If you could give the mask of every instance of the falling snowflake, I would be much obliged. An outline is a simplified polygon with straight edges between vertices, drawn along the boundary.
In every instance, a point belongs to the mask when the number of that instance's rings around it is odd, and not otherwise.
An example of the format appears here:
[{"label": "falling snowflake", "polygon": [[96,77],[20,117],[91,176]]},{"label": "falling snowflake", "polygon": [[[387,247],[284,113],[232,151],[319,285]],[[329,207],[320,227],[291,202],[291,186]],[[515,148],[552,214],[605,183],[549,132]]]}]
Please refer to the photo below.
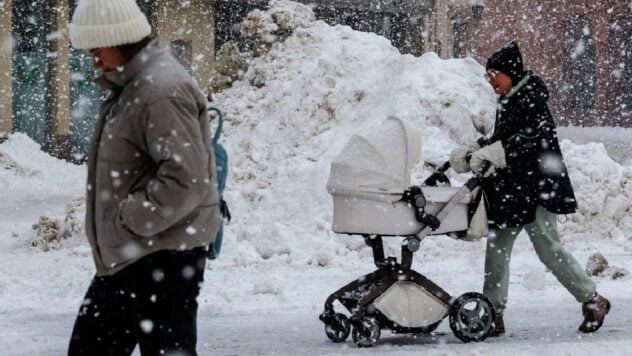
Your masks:
[{"label": "falling snowflake", "polygon": [[140,326],[143,332],[147,334],[151,333],[154,327],[154,322],[148,319],[144,319],[139,322]]}]

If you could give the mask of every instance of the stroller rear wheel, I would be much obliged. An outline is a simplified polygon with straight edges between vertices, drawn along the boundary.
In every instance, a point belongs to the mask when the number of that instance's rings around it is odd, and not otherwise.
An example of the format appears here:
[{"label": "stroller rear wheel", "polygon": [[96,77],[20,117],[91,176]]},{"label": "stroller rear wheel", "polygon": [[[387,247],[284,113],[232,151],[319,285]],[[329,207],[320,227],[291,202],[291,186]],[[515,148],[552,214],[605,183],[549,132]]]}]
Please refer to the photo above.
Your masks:
[{"label": "stroller rear wheel", "polygon": [[376,343],[380,336],[381,330],[378,321],[374,318],[362,318],[356,323],[354,323],[354,327],[352,333],[352,339],[357,346],[361,347],[369,347]]},{"label": "stroller rear wheel", "polygon": [[449,312],[449,317],[450,327],[456,337],[465,342],[477,341],[482,341],[488,337],[492,332],[494,327],[495,313],[494,307],[487,297],[479,293],[473,292],[469,292],[458,297],[452,305]]},{"label": "stroller rear wheel", "polygon": [[346,340],[350,333],[351,326],[348,318],[344,314],[340,313],[336,313],[333,317],[325,321],[325,331],[328,338],[335,342],[343,342]]}]

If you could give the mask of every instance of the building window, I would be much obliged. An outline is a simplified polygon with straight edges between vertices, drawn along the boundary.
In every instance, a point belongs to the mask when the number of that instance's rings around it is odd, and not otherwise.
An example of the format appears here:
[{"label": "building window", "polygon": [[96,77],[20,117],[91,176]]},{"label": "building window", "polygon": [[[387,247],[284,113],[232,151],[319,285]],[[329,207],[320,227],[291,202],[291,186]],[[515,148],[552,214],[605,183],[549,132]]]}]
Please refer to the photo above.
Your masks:
[{"label": "building window", "polygon": [[249,12],[255,9],[267,9],[267,0],[255,0],[247,1],[243,0],[239,1],[231,0],[217,0],[215,4],[215,53],[219,53],[221,47],[225,42],[233,41],[242,52],[253,50],[254,42],[251,38],[245,38],[241,37],[240,32],[241,24],[245,19]]},{"label": "building window", "polygon": [[628,14],[623,14],[614,18],[610,25],[608,45],[608,54],[610,74],[607,84],[610,95],[608,97],[609,103],[609,107],[612,111],[620,116],[629,116],[632,112],[632,15]]},{"label": "building window", "polygon": [[192,55],[192,42],[179,39],[177,40],[171,41],[171,53],[180,63],[187,71],[191,75]]},{"label": "building window", "polygon": [[[362,5],[359,0],[356,5],[352,2],[341,2],[333,1],[313,1],[313,7],[315,17],[332,25],[339,24],[349,26],[355,30],[380,34],[389,39],[394,47],[398,48],[401,53],[421,54],[421,34],[418,26],[419,18],[408,12],[393,11],[392,5],[390,10],[373,6]],[[266,9],[268,5],[268,0],[217,0],[215,5],[216,13],[215,48],[216,54],[223,44],[229,41],[235,42],[241,51],[252,51],[253,43],[252,39],[241,38],[239,34],[241,22],[245,19],[248,13],[254,9]],[[298,1],[305,3],[312,3],[308,1]]]},{"label": "building window", "polygon": [[415,50],[418,42],[413,35],[413,20],[409,14],[397,13],[392,13],[390,16],[390,35],[386,37],[389,38],[394,47],[397,47],[401,54],[410,53],[416,53]]},{"label": "building window", "polygon": [[[86,154],[92,134],[98,115],[102,92],[99,86],[93,81],[99,73],[93,69],[92,58],[83,50],[76,49],[71,46],[69,53],[69,84],[70,142],[70,150],[74,157],[79,157]],[[78,0],[69,0],[70,14],[70,18],[72,18]],[[140,0],[139,4],[144,1]]]},{"label": "building window", "polygon": [[453,21],[452,36],[453,34],[453,58],[462,58],[466,57],[466,44],[467,24],[462,21],[460,17],[456,17]]},{"label": "building window", "polygon": [[573,15],[564,22],[564,44],[562,98],[565,109],[593,109],[595,105],[596,73],[596,53],[595,46],[592,39],[592,27],[589,21],[584,17],[580,15]]},{"label": "building window", "polygon": [[152,20],[152,17],[154,13],[153,8],[153,3],[156,1],[152,0],[137,0],[136,2],[141,10],[150,21]]},{"label": "building window", "polygon": [[50,42],[47,38],[52,29],[53,17],[50,1],[40,0],[21,0],[12,2],[11,30],[15,43],[12,55],[12,85],[13,131],[25,133],[42,145],[43,150],[49,150],[51,146],[52,122],[52,110],[51,69]]}]

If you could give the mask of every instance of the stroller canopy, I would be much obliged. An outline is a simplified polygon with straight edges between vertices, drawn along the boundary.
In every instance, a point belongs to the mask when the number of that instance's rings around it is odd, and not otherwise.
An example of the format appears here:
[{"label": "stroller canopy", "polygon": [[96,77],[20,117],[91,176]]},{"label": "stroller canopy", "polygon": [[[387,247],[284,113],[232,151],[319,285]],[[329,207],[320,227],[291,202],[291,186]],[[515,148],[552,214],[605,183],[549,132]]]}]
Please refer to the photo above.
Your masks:
[{"label": "stroller canopy", "polygon": [[421,139],[419,131],[407,125],[400,118],[390,117],[377,130],[365,135],[353,135],[349,141],[332,163],[327,188],[331,194],[370,195],[375,192],[380,195],[389,194],[400,194],[410,186],[410,178],[413,167],[419,162]]}]

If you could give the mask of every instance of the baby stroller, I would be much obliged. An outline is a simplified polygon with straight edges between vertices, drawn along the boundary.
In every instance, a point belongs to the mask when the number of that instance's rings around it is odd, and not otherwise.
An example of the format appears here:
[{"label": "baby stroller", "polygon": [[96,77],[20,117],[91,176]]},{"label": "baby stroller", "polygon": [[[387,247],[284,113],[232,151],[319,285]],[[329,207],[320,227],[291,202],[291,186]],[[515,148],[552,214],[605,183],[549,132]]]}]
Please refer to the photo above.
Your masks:
[{"label": "baby stroller", "polygon": [[[413,253],[420,248],[420,241],[428,235],[439,234],[463,235],[468,228],[468,207],[472,200],[472,191],[480,185],[481,174],[477,174],[462,187],[438,186],[438,183],[450,183],[444,173],[449,167],[448,161],[425,181],[423,187],[410,186],[411,171],[420,158],[420,134],[399,119],[390,117],[381,127],[381,131],[364,136],[354,135],[333,162],[327,188],[333,199],[333,232],[363,236],[367,245],[371,247],[377,270],[347,284],[327,298],[320,319],[325,325],[326,335],[335,342],[344,342],[350,334],[354,343],[362,347],[372,346],[380,337],[381,329],[389,329],[396,333],[432,333],[447,315],[451,329],[456,337],[465,342],[485,340],[494,329],[495,311],[493,305],[484,295],[474,292],[465,293],[455,298],[423,275],[411,269]],[[395,257],[385,255],[383,241],[384,237],[401,237],[401,262]],[[337,300],[349,311],[350,316],[335,311],[333,304]]]}]

